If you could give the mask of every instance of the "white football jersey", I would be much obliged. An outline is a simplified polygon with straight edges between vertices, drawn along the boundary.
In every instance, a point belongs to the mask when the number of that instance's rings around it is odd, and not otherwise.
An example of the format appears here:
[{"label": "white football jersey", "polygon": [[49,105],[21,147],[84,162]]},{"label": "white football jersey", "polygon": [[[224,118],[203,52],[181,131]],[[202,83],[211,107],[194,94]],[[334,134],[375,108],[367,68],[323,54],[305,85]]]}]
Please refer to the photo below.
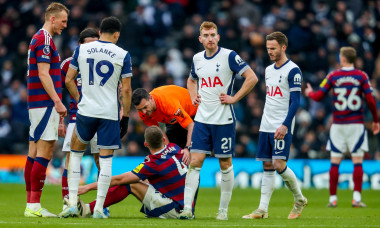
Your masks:
[{"label": "white football jersey", "polygon": [[113,120],[119,120],[118,87],[118,83],[121,78],[132,77],[132,70],[130,54],[113,43],[100,40],[80,45],[73,54],[73,58],[70,64],[71,68],[81,72],[82,82],[82,94],[78,106],[78,114],[85,116]]},{"label": "white football jersey", "polygon": [[235,117],[232,105],[221,104],[219,97],[221,93],[231,95],[232,93],[235,76],[243,74],[249,67],[234,51],[219,47],[218,51],[211,57],[206,57],[205,50],[194,55],[190,75],[193,80],[198,80],[198,92],[201,97],[201,102],[199,106],[195,117],[195,121],[207,124],[223,125],[232,123],[235,121]]},{"label": "white football jersey", "polygon": [[[286,118],[289,110],[290,92],[295,91],[301,91],[302,74],[299,68],[295,63],[288,59],[282,66],[278,68],[273,64],[267,67],[265,71],[266,93],[266,98],[265,105],[260,127],[260,131],[264,132],[273,133],[282,125]],[[293,118],[291,130],[293,133],[294,123],[294,118]]]}]

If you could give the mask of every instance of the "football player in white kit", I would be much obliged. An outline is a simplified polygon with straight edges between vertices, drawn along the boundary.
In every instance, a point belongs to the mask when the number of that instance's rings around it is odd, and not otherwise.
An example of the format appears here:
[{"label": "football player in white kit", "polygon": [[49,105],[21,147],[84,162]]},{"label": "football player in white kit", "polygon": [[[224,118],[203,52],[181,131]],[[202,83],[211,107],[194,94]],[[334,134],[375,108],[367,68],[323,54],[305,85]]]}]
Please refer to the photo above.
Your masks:
[{"label": "football player in white kit", "polygon": [[[220,37],[217,30],[217,26],[214,23],[205,21],[200,27],[200,32],[199,41],[203,44],[205,51],[199,52],[194,56],[189,79],[187,83],[188,89],[194,105],[199,105],[195,118],[195,122],[192,136],[191,155],[191,162],[186,178],[184,198],[184,211],[180,214],[179,219],[193,219],[193,214],[192,207],[195,193],[198,189],[200,172],[202,165],[207,154],[211,155],[213,150],[215,157],[219,158],[220,168],[222,173],[221,190],[221,195],[218,215],[215,219],[222,220],[227,220],[228,205],[230,201],[234,184],[234,175],[232,163],[232,155],[234,154],[235,140],[235,117],[232,104],[237,102],[252,90],[258,80],[255,74],[249,66],[234,51],[219,47],[218,44]],[[233,83],[236,75],[240,75],[245,78],[243,85],[235,95],[232,95]]]},{"label": "football player in white kit", "polygon": [[[77,122],[75,130],[72,139],[68,174],[69,196],[69,206],[59,214],[60,217],[78,216],[77,202],[78,196],[77,196],[80,178],[80,163],[86,146],[97,132],[98,138],[100,172],[98,180],[97,201],[94,210],[93,218],[107,218],[103,212],[103,206],[107,192],[109,187],[112,174],[112,159],[114,149],[121,148],[120,138],[124,136],[127,130],[132,91],[131,86],[132,71],[130,53],[115,45],[118,40],[120,35],[121,25],[120,21],[114,17],[109,17],[102,20],[100,27],[100,40],[89,43],[80,45],[75,51],[65,80],[66,86],[71,94],[78,103]],[[120,79],[122,83],[122,94],[123,116],[119,124],[118,91],[118,84]],[[80,97],[74,82],[75,78],[80,70],[82,78],[82,94]]]},{"label": "football player in white kit", "polygon": [[303,196],[295,175],[291,169],[287,165],[292,138],[295,115],[299,106],[302,80],[302,74],[299,68],[295,63],[288,59],[285,52],[288,45],[288,39],[282,32],[274,32],[266,36],[266,45],[269,57],[274,63],[266,68],[265,72],[266,92],[266,100],[260,128],[258,151],[256,158],[259,161],[263,161],[263,166],[264,172],[261,187],[261,196],[259,208],[250,214],[243,216],[246,219],[255,219],[268,218],[268,207],[271,196],[274,189],[275,179],[275,170],[281,176],[286,185],[293,193],[295,202],[293,208],[287,219],[296,219],[301,215],[302,211],[307,204],[307,199]]}]

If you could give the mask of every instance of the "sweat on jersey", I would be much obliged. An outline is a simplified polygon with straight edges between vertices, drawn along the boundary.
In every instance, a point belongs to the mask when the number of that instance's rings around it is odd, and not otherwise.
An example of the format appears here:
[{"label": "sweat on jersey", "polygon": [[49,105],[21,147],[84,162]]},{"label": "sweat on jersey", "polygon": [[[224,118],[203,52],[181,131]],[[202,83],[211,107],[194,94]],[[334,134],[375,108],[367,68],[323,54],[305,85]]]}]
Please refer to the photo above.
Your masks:
[{"label": "sweat on jersey", "polygon": [[121,78],[132,77],[132,68],[130,54],[125,50],[110,42],[98,40],[90,43],[82,44],[75,50],[69,67],[80,72],[82,80],[82,93],[78,105],[78,113],[83,116],[113,120],[119,120],[118,99],[118,83]]},{"label": "sweat on jersey", "polygon": [[60,99],[62,99],[62,95],[60,65],[60,57],[56,47],[51,36],[48,31],[44,29],[40,29],[37,33],[33,35],[31,42],[29,46],[28,55],[27,89],[28,94],[27,101],[28,105],[28,109],[46,107],[50,107],[54,106],[54,101],[50,97],[44,88],[39,77],[38,65],[36,64],[44,62],[50,64],[49,74],[53,82],[55,90],[58,95]]},{"label": "sweat on jersey", "polygon": [[[299,68],[295,63],[288,59],[282,66],[278,67],[274,63],[266,68],[265,72],[266,94],[266,99],[261,123],[259,131],[264,132],[272,133],[276,132],[277,128],[284,124],[285,119],[287,118],[290,111],[295,114],[296,110],[289,110],[291,97],[291,92],[296,92],[299,94],[301,90],[302,80],[302,74]],[[293,131],[294,125],[294,116],[292,113],[292,118],[289,122],[288,130],[291,126],[291,132]],[[296,109],[299,107],[297,105]]]},{"label": "sweat on jersey", "polygon": [[324,79],[320,85],[320,89],[316,92],[310,92],[309,97],[317,101],[321,100],[326,95],[330,89],[332,89],[333,101],[333,124],[341,124],[364,123],[363,94],[365,94],[368,105],[373,117],[373,122],[380,122],[377,115],[376,104],[372,92],[372,88],[366,73],[352,67],[348,68],[343,66],[343,68],[332,72]]},{"label": "sweat on jersey", "polygon": [[155,101],[157,109],[149,116],[145,115],[141,112],[139,112],[139,116],[147,126],[159,125],[159,123],[172,124],[179,123],[185,129],[189,124],[193,122],[192,118],[196,115],[197,109],[193,104],[189,93],[187,89],[174,85],[168,85],[159,87],[151,91],[150,94]]},{"label": "sweat on jersey", "polygon": [[222,92],[228,95],[232,95],[233,86],[234,80],[236,75],[242,75],[249,67],[240,57],[237,53],[231,50],[219,47],[218,51],[212,57],[207,57],[205,50],[194,55],[190,75],[191,79],[198,80],[198,92],[201,97],[201,101],[194,121],[207,124],[221,125],[232,124],[235,120],[235,116],[232,105],[221,104],[219,97]]},{"label": "sweat on jersey", "polygon": [[184,206],[184,195],[185,181],[188,168],[182,161],[183,154],[181,153],[181,149],[177,144],[170,143],[163,149],[153,154],[147,155],[143,163],[136,167],[132,172],[142,180],[147,179],[152,186],[157,190],[166,196],[177,202],[182,206]]}]

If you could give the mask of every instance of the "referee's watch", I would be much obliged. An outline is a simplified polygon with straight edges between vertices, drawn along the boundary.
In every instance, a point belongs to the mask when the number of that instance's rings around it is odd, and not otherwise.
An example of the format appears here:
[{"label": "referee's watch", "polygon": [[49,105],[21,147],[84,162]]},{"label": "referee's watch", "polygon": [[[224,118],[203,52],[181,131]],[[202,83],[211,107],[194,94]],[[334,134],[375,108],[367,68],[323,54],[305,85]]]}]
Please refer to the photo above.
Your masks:
[{"label": "referee's watch", "polygon": [[184,149],[188,149],[190,152],[190,146],[185,146]]}]

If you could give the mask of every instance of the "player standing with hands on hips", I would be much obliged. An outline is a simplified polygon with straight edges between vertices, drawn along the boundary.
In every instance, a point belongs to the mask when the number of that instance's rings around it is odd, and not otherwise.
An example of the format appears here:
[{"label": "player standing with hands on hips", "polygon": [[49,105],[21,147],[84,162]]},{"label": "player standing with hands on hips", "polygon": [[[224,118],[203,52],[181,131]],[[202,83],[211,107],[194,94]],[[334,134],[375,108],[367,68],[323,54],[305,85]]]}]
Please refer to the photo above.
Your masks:
[{"label": "player standing with hands on hips", "polygon": [[243,216],[246,219],[255,219],[268,218],[268,207],[271,196],[274,190],[275,180],[275,170],[281,176],[286,185],[293,194],[295,203],[287,219],[295,219],[299,217],[307,203],[307,199],[303,196],[295,175],[291,169],[287,166],[292,138],[295,115],[299,106],[302,80],[302,74],[299,68],[295,63],[288,59],[285,52],[288,45],[288,39],[282,32],[274,32],[266,36],[266,45],[268,54],[270,58],[274,63],[266,68],[265,72],[266,94],[266,98],[264,110],[260,127],[258,150],[256,158],[259,161],[263,161],[263,166],[264,172],[261,187],[261,196],[259,208],[250,214]]},{"label": "player standing with hands on hips", "polygon": [[309,82],[305,91],[305,95],[316,101],[321,101],[331,88],[333,92],[333,123],[330,129],[330,134],[326,149],[331,152],[330,185],[329,187],[330,195],[328,207],[337,207],[337,194],[336,196],[339,174],[339,166],[346,151],[350,151],[354,168],[353,175],[354,187],[352,207],[366,207],[361,198],[361,194],[363,178],[363,170],[362,166],[364,153],[368,151],[368,143],[367,134],[364,123],[363,96],[364,94],[373,118],[372,127],[374,136],[380,132],[379,120],[375,100],[372,94],[372,90],[367,73],[354,68],[354,64],[356,57],[356,50],[351,47],[341,47],[339,57],[342,68],[331,73],[323,80],[318,91],[314,92]]},{"label": "player standing with hands on hips", "polygon": [[[220,168],[222,173],[220,205],[218,214],[216,220],[227,220],[228,207],[231,197],[234,184],[234,175],[232,163],[232,155],[234,154],[235,140],[235,117],[232,104],[236,103],[252,90],[258,81],[257,77],[250,67],[243,61],[237,53],[231,50],[219,47],[218,44],[220,37],[217,30],[217,26],[212,22],[206,22],[201,23],[199,40],[203,45],[205,50],[196,54],[193,58],[193,62],[191,68],[190,76],[187,82],[187,86],[194,105],[199,105],[195,118],[190,151],[191,153],[191,160],[189,170],[187,174],[186,179],[184,198],[184,211],[180,214],[179,219],[193,219],[193,214],[192,207],[195,194],[199,185],[200,171],[206,155],[214,151],[214,156],[219,158]],[[236,94],[232,96],[233,84],[236,74],[245,78],[243,85]]]},{"label": "player standing with hands on hips", "polygon": [[[80,179],[80,163],[86,146],[97,132],[98,138],[100,172],[98,180],[97,201],[94,210],[93,218],[107,218],[103,212],[103,206],[110,183],[112,174],[112,159],[114,150],[121,148],[120,138],[124,136],[127,131],[132,90],[131,85],[132,70],[130,54],[121,48],[115,45],[120,36],[121,23],[116,17],[108,17],[102,20],[100,27],[100,40],[89,43],[80,45],[75,51],[65,80],[66,86],[71,94],[78,103],[77,122],[71,143],[71,147],[68,176],[69,194],[69,206],[59,214],[60,217],[78,216],[77,202],[78,196],[77,196]],[[122,82],[122,95],[123,117],[119,123],[118,96],[118,84],[120,79]],[[78,91],[74,81],[80,71],[82,78],[82,95],[80,101]]]},{"label": "player standing with hands on hips", "polygon": [[67,27],[68,16],[70,11],[63,5],[59,3],[52,3],[47,8],[45,14],[45,22],[42,28],[33,37],[29,47],[28,56],[27,88],[28,92],[28,99],[27,99],[30,124],[29,137],[29,149],[24,174],[26,186],[27,198],[27,206],[24,213],[24,217],[58,217],[41,207],[40,200],[46,176],[46,168],[53,154],[54,143],[58,138],[58,127],[60,119],[67,115],[67,111],[61,100],[62,98],[62,91],[60,67],[60,57],[53,40],[52,36],[61,34],[62,30]]}]

